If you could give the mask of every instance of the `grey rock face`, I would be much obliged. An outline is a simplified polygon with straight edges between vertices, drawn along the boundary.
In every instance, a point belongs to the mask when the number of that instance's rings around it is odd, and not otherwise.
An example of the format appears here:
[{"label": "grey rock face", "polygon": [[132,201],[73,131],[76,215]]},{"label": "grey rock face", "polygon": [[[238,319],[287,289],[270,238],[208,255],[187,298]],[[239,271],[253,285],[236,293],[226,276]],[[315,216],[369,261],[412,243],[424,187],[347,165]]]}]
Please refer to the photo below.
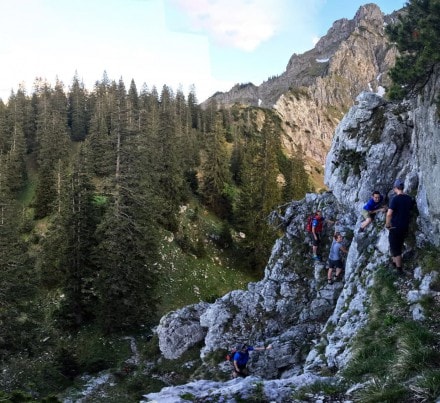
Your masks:
[{"label": "grey rock face", "polygon": [[164,357],[168,359],[176,359],[189,348],[203,340],[206,334],[206,330],[200,326],[199,320],[202,313],[205,312],[209,304],[201,303],[185,307],[176,312],[172,312],[162,317],[156,331],[159,338],[159,346]]},{"label": "grey rock face", "polygon": [[[428,234],[434,243],[438,246],[440,245],[440,151],[439,143],[440,139],[440,121],[437,102],[436,104],[435,100],[438,95],[438,89],[440,86],[440,69],[438,66],[435,72],[426,86],[424,92],[417,100],[413,113],[413,120],[414,125],[412,138],[413,162],[414,168],[411,176],[408,176],[407,181],[411,181],[413,191],[417,189],[417,201],[420,218],[420,224],[424,233]],[[419,187],[415,188],[417,179]]]}]

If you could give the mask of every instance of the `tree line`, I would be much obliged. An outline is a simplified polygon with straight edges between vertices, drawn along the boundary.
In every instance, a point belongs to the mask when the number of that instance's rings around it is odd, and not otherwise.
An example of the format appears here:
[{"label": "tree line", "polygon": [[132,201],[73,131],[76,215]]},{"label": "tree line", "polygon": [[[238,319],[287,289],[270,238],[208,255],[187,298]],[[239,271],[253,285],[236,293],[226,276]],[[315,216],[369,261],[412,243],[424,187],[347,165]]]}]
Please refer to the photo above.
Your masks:
[{"label": "tree line", "polygon": [[[191,90],[187,96],[180,90],[175,92],[165,85],[160,92],[144,86],[139,92],[133,80],[127,90],[122,80],[112,81],[104,74],[91,91],[87,91],[76,75],[67,91],[60,81],[53,88],[44,80],[37,80],[31,96],[21,87],[10,95],[7,103],[0,102],[0,249],[2,268],[0,275],[0,304],[7,308],[0,310],[0,321],[7,324],[0,329],[0,352],[20,350],[33,333],[25,330],[45,321],[69,332],[91,323],[106,333],[133,328],[156,321],[155,308],[160,301],[154,291],[158,280],[159,230],[177,232],[179,225],[179,207],[194,198],[224,221],[228,232],[232,229],[246,233],[239,252],[254,271],[262,271],[275,236],[265,218],[278,205],[293,198],[301,198],[309,187],[301,156],[289,157],[283,153],[280,140],[281,126],[276,114],[266,109],[237,107],[222,109],[213,103],[203,110],[198,104],[195,91]],[[51,292],[61,296],[49,317],[44,318],[34,302],[47,297]]]}]

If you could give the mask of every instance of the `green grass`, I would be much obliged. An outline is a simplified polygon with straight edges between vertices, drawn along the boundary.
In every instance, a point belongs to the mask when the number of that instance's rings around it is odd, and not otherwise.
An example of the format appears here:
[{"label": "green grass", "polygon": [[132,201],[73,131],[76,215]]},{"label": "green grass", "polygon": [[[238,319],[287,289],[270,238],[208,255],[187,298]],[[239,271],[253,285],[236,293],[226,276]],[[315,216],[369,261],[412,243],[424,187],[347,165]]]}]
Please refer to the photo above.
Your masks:
[{"label": "green grass", "polygon": [[[160,265],[161,278],[158,288],[158,294],[161,298],[158,314],[162,315],[170,311],[201,301],[213,302],[231,290],[246,289],[248,282],[260,280],[240,266],[239,258],[233,244],[227,249],[223,249],[212,239],[220,236],[223,229],[221,222],[206,211],[199,211],[196,204],[192,202],[182,217],[181,227],[177,239],[173,239],[169,233],[162,233],[161,255],[163,259]],[[182,239],[188,252],[182,250]]]},{"label": "green grass", "polygon": [[347,383],[366,383],[354,395],[356,401],[365,403],[374,402],[409,402],[417,393],[416,389],[407,387],[408,381],[413,385],[415,379],[420,379],[420,394],[434,396],[440,388],[436,383],[439,379],[440,365],[440,353],[438,349],[437,335],[423,323],[414,321],[409,314],[406,303],[399,290],[400,286],[389,270],[382,268],[376,272],[374,285],[371,291],[371,304],[369,308],[369,320],[367,324],[359,333],[354,342],[353,349],[353,357],[346,368],[341,373]]}]

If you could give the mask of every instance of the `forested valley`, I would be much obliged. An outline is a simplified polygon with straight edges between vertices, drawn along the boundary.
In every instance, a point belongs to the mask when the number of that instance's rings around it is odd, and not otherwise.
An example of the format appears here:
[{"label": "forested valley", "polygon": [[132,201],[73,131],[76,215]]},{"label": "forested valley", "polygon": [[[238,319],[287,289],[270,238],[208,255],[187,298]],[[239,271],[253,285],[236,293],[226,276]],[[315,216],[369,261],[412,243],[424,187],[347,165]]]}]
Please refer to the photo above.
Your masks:
[{"label": "forested valley", "polygon": [[[237,286],[233,279],[240,273],[247,281],[260,278],[277,233],[268,225],[267,217],[274,208],[293,199],[301,199],[310,186],[301,155],[287,156],[281,148],[279,116],[269,109],[236,107],[221,110],[214,102],[202,110],[192,89],[188,95],[165,86],[159,92],[144,85],[139,92],[133,80],[127,90],[123,81],[110,80],[105,73],[90,92],[75,75],[68,89],[59,80],[53,87],[42,79],[36,80],[31,95],[21,86],[6,102],[0,101],[0,255],[0,352],[3,371],[0,377],[0,388],[7,396],[14,391],[30,400],[53,395],[70,386],[78,375],[117,367],[123,361],[121,336],[133,334],[148,335],[163,313],[192,300],[176,297],[178,284],[173,285],[173,275],[183,268],[167,259],[171,244],[182,255],[190,256],[192,262],[203,261],[209,266],[221,259],[229,259],[233,273],[215,276],[201,270],[196,276],[212,277],[209,291],[200,292],[200,300],[218,297]],[[220,255],[215,259],[211,256],[212,246]]]}]

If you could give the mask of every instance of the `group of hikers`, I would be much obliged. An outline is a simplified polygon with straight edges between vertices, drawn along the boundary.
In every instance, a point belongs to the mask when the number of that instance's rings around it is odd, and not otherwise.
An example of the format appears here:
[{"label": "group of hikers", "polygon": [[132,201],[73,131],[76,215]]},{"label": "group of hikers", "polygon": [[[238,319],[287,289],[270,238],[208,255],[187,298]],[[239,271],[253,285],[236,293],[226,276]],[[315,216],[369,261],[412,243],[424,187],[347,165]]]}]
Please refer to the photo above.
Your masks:
[{"label": "group of hikers", "polygon": [[[408,195],[404,193],[404,182],[397,178],[393,184],[393,189],[394,195],[387,206],[385,202],[385,197],[378,191],[373,191],[371,197],[363,207],[362,212],[363,221],[359,229],[359,233],[363,233],[367,227],[373,222],[378,212],[386,212],[385,227],[389,232],[388,236],[390,251],[392,259],[391,263],[396,270],[398,274],[403,274],[402,256],[404,241],[408,232],[411,211],[414,206],[414,199]],[[344,238],[340,232],[335,232],[333,238],[328,257],[328,263],[327,280],[330,285],[334,281],[341,281],[344,267],[343,260],[341,256],[341,252],[348,254],[348,249],[344,242]],[[264,347],[255,347],[245,344],[239,344],[229,355],[229,359],[233,365],[233,378],[249,376],[247,365],[249,358],[249,352],[254,351],[260,351],[272,349],[271,345]],[[307,225],[311,227],[306,229],[311,232],[312,239],[313,260],[320,260],[318,253],[318,248],[320,244],[324,223],[337,224],[337,222],[323,218],[321,210],[316,212]]]},{"label": "group of hikers", "polygon": [[[386,212],[385,228],[389,231],[388,237],[391,256],[392,258],[391,263],[399,275],[404,274],[403,269],[402,255],[404,242],[408,231],[411,211],[414,205],[414,201],[412,197],[404,193],[404,183],[401,179],[396,179],[393,185],[394,196],[387,207],[384,196],[377,190],[373,191],[372,196],[364,206],[361,213],[364,220],[359,229],[359,233],[363,233],[367,227],[373,222],[378,212]],[[341,255],[341,251],[347,255],[348,251],[341,233],[335,231],[329,253],[327,278],[328,284],[332,284],[334,280],[341,281],[344,264]],[[322,216],[322,212],[318,210],[314,215],[311,221],[310,229],[312,240],[312,246],[313,260],[319,261],[318,248],[321,242],[321,235],[325,223],[336,224],[337,221],[328,220]]]}]

